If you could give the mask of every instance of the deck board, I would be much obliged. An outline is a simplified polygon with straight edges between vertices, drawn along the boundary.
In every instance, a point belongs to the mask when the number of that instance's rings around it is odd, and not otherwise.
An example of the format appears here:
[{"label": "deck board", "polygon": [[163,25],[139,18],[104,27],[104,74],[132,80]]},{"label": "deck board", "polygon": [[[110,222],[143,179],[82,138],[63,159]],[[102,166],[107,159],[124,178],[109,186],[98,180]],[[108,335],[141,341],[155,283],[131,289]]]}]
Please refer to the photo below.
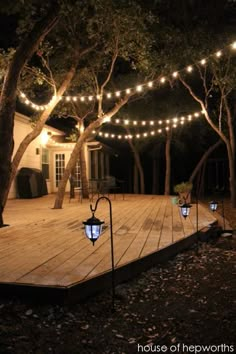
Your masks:
[{"label": "deck board", "polygon": [[[59,210],[52,209],[53,203],[53,196],[49,195],[44,197],[30,200],[9,200],[4,214],[5,222],[11,226],[0,229],[0,283],[8,283],[62,287],[66,287],[76,283],[82,282],[108,272],[111,268],[110,220],[108,204],[106,200],[100,202],[95,216],[105,220],[106,226],[103,233],[94,245],[85,237],[82,221],[91,216],[90,207],[90,202],[85,200],[81,204],[76,200],[65,199],[63,209]],[[115,199],[111,198],[113,223],[114,253],[115,266],[119,267],[158,251],[181,239],[189,236],[196,231],[196,206],[193,205],[190,216],[186,220],[181,216],[178,206],[172,203],[172,198],[167,196],[127,195],[124,201],[121,195],[117,195]],[[198,228],[202,228],[215,221],[213,214],[199,204]]]}]

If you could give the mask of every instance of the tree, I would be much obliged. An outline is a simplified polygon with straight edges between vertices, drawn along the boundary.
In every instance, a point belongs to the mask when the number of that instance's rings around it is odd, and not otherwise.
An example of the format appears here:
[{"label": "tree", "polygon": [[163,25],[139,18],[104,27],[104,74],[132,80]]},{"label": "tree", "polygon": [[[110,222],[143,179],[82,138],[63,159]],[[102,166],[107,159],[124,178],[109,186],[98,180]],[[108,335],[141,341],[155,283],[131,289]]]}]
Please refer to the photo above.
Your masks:
[{"label": "tree", "polygon": [[11,162],[14,144],[13,137],[14,118],[16,101],[18,79],[25,65],[37,49],[40,43],[44,38],[52,29],[58,20],[59,8],[58,4],[53,1],[45,16],[43,16],[40,21],[36,22],[30,31],[21,42],[14,54],[7,68],[1,93],[0,102],[0,226],[3,226],[3,214],[5,203],[5,194],[7,189],[8,189],[12,166]]},{"label": "tree", "polygon": [[233,207],[236,207],[235,175],[235,137],[233,121],[234,97],[235,77],[234,60],[229,50],[226,62],[218,61],[212,58],[207,67],[198,65],[197,64],[200,79],[202,84],[200,93],[199,89],[182,76],[180,76],[180,80],[189,93],[200,106],[204,113],[205,118],[207,122],[225,144],[227,150],[229,169],[229,185],[231,197],[231,203]]},{"label": "tree", "polygon": [[[91,82],[88,88],[93,93],[92,96],[97,98],[96,111],[93,121],[90,121],[76,143],[59,185],[54,205],[54,209],[62,207],[65,190],[68,179],[75,165],[83,145],[86,140],[91,134],[93,130],[99,127],[120,111],[123,106],[128,102],[131,97],[137,94],[136,90],[132,89],[128,92],[123,89],[123,92],[117,91],[117,102],[107,101],[106,94],[110,88],[114,93],[114,86],[120,85],[121,90],[127,83],[127,77],[131,83],[133,71],[135,71],[136,75],[141,74],[144,81],[145,75],[149,71],[151,66],[150,53],[152,43],[150,33],[149,36],[145,25],[149,20],[148,15],[144,16],[139,6],[131,2],[119,5],[115,2],[113,3],[103,0],[95,5],[98,16],[97,24],[100,28],[102,23],[102,31],[100,34],[100,43],[102,43],[102,47],[96,48],[96,56],[86,61],[87,69],[90,75]],[[139,31],[136,30],[138,25]],[[116,85],[114,83],[115,79]]]}]

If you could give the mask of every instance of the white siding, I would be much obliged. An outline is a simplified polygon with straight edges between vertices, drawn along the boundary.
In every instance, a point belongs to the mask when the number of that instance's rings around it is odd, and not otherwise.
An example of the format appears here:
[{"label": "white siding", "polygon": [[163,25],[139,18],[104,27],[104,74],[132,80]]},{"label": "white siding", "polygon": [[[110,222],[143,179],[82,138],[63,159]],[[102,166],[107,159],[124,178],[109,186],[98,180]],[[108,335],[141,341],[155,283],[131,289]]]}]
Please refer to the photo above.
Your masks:
[{"label": "white siding", "polygon": [[[41,153],[40,149],[41,147],[41,134],[34,140],[33,140],[26,150],[21,160],[19,165],[18,170],[23,167],[35,168],[41,170],[41,155],[36,153],[36,149],[39,149],[39,152]],[[14,126],[14,154],[19,146],[19,145],[25,136],[32,131],[30,120],[26,117],[16,112]],[[15,198],[17,195],[16,178],[11,187],[8,198]]]}]

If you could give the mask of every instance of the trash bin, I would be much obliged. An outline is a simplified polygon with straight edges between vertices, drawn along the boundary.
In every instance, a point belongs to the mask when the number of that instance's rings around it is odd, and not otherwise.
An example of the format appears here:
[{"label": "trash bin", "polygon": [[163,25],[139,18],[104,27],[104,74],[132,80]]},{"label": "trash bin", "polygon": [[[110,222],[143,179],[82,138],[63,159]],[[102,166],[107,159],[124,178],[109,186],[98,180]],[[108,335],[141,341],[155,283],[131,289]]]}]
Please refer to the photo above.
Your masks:
[{"label": "trash bin", "polygon": [[38,197],[40,197],[48,194],[46,181],[41,171],[37,169],[23,167],[19,171],[17,175],[17,190],[19,198],[26,199]]}]

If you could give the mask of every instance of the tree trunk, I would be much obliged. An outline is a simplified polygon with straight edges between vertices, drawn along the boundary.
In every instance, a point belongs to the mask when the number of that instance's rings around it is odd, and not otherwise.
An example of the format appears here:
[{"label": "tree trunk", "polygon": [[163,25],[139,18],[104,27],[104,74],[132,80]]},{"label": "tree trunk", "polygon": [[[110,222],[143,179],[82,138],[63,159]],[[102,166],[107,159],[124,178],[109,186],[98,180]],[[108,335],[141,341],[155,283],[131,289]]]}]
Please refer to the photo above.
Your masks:
[{"label": "tree trunk", "polygon": [[91,135],[92,131],[98,127],[102,124],[103,118],[98,118],[98,119],[89,125],[81,135],[77,141],[71,155],[66,167],[62,178],[59,183],[58,190],[54,203],[54,209],[60,209],[62,208],[66,185],[72,170],[74,169],[82,148],[87,138]]},{"label": "tree trunk", "polygon": [[218,140],[215,144],[209,147],[208,149],[203,155],[200,160],[197,164],[192,173],[189,179],[190,182],[193,183],[193,181],[203,165],[206,161],[212,152],[217,148],[223,143],[222,140]]},{"label": "tree trunk", "polygon": [[83,144],[81,149],[80,156],[80,165],[81,173],[82,191],[82,197],[86,199],[90,198],[89,197],[89,186],[87,174],[87,168],[85,156],[85,144]]},{"label": "tree trunk", "polygon": [[134,160],[134,164],[133,179],[133,190],[134,194],[139,194],[139,185],[138,170],[137,166]]},{"label": "tree trunk", "polygon": [[154,157],[152,165],[152,194],[158,194],[158,190],[157,185],[158,187],[158,183],[157,178],[158,180],[157,171],[157,159],[158,158]]},{"label": "tree trunk", "polygon": [[226,144],[227,148],[229,163],[229,179],[230,193],[231,203],[233,208],[236,208],[236,201],[235,184],[235,174],[234,157],[234,153],[232,152],[230,144]]},{"label": "tree trunk", "polygon": [[140,192],[141,194],[145,194],[145,189],[144,174],[140,158],[139,154],[137,150],[133,144],[131,140],[132,139],[128,139],[128,141],[132,151],[133,151],[135,163],[137,167],[139,175],[140,183]]},{"label": "tree trunk", "polygon": [[170,152],[171,142],[171,137],[172,135],[171,130],[168,130],[166,136],[165,154],[166,162],[165,180],[165,189],[164,194],[166,195],[170,195],[170,188],[171,170],[171,156]]},{"label": "tree trunk", "polygon": [[92,131],[102,125],[103,121],[105,121],[115,115],[120,109],[120,108],[128,102],[130,96],[128,95],[123,98],[121,98],[119,102],[115,104],[115,105],[107,114],[103,115],[104,114],[99,114],[97,119],[88,126],[80,136],[76,143],[73,151],[68,162],[63,175],[62,179],[60,180],[54,204],[54,209],[60,209],[62,208],[65,191],[67,182],[72,170],[75,166],[77,160],[80,155],[81,150],[83,145],[88,137],[92,134]]},{"label": "tree trunk", "polygon": [[32,30],[21,43],[17,49],[9,66],[4,81],[0,99],[0,177],[0,226],[3,226],[3,213],[5,205],[5,191],[8,189],[11,172],[11,162],[14,145],[13,135],[15,107],[16,101],[17,85],[20,74],[25,64],[32,56],[37,49],[40,43],[57,22],[59,10],[59,8],[53,1],[53,3],[46,17],[34,25]]}]

